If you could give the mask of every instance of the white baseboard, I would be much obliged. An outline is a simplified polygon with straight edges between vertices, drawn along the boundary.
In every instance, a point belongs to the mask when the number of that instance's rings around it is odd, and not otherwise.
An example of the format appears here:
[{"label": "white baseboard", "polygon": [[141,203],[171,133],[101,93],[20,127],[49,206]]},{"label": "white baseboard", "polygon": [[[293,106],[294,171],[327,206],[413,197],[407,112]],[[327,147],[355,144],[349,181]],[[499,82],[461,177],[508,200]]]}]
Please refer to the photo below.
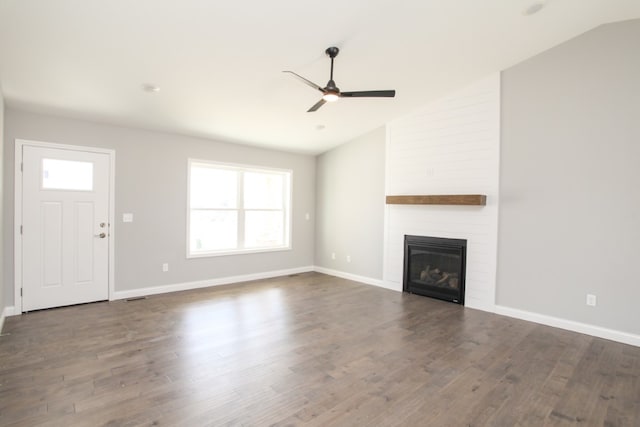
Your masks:
[{"label": "white baseboard", "polygon": [[633,334],[578,322],[512,308],[503,306],[495,305],[495,313],[511,317],[572,331],[627,344],[640,347],[640,335]]},{"label": "white baseboard", "polygon": [[181,291],[224,285],[289,275],[309,272],[313,271],[384,288],[396,290],[388,286],[381,280],[370,278],[365,276],[361,276],[316,266],[308,266],[292,269],[282,270],[212,279],[142,288],[122,291],[116,291],[111,295],[111,300],[116,300]]},{"label": "white baseboard", "polygon": [[[541,314],[498,305],[484,304],[470,304],[468,307],[519,319],[589,335],[639,347],[640,347],[640,335],[633,334],[601,327]],[[381,280],[374,279],[316,266],[314,271],[363,283],[397,291],[396,287]]]},{"label": "white baseboard", "polygon": [[494,313],[496,312],[495,305],[482,301],[475,300],[470,298],[466,295],[464,305],[466,308],[470,308],[482,311]]},{"label": "white baseboard", "polygon": [[372,278],[364,276],[357,275],[336,270],[328,269],[323,267],[315,266],[314,271],[325,274],[342,278],[359,282],[380,287],[393,290],[397,290],[390,287],[382,280]]},{"label": "white baseboard", "polygon": [[133,290],[115,291],[111,296],[110,300],[117,300],[180,291],[216,286],[231,284],[288,275],[315,271],[313,266],[266,272],[220,278],[197,281],[134,289]]},{"label": "white baseboard", "polygon": [[5,318],[9,316],[15,315],[15,309],[12,305],[7,307],[3,307],[5,308],[0,313],[0,333],[2,333],[2,330],[4,323]]},{"label": "white baseboard", "polygon": [[[166,285],[114,292],[110,299],[115,300],[181,291],[243,282],[309,272],[313,271],[391,290],[398,291],[381,280],[316,266],[308,266],[298,268],[242,275],[206,280]],[[640,335],[610,329],[546,315],[503,306],[496,305],[492,307],[475,307],[482,310],[492,311],[498,314],[585,334],[640,347]],[[6,317],[19,314],[12,305],[4,308],[0,314],[0,333]]]}]

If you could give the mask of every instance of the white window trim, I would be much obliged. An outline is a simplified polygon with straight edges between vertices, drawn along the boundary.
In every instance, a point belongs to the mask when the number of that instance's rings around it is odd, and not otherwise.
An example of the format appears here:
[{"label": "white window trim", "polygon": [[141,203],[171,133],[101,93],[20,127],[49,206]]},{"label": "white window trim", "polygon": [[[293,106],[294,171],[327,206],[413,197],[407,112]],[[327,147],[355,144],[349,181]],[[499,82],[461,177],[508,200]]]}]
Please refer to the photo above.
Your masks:
[{"label": "white window trim", "polygon": [[[248,254],[271,252],[287,251],[292,250],[292,229],[293,207],[292,203],[293,193],[293,170],[287,169],[276,168],[247,164],[221,162],[203,159],[189,158],[187,162],[187,189],[186,212],[186,258],[189,259]],[[278,247],[260,248],[250,248],[228,249],[216,251],[211,251],[195,254],[191,253],[190,243],[191,235],[190,229],[191,225],[191,168],[194,163],[197,164],[205,164],[232,169],[242,169],[243,171],[266,172],[280,172],[289,174],[289,190],[288,195],[285,194],[286,201],[288,208],[285,212],[286,216],[285,220],[286,224],[285,235],[286,244]],[[244,209],[239,209],[240,214],[238,218],[239,223],[243,221]],[[238,238],[243,239],[244,227],[239,233]],[[238,186],[242,186],[242,179],[238,181]]]}]

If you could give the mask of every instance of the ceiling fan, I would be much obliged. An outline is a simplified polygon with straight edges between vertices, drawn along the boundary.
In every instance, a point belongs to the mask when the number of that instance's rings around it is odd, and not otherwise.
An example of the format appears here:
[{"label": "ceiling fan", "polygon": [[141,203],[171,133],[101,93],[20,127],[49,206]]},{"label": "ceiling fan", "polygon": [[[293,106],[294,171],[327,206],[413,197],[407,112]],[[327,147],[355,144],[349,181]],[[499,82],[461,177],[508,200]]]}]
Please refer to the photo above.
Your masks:
[{"label": "ceiling fan", "polygon": [[359,97],[395,97],[395,90],[354,91],[348,92],[341,91],[336,85],[333,79],[333,72],[334,60],[339,52],[339,48],[335,47],[330,47],[325,50],[325,52],[331,59],[331,66],[330,79],[325,87],[323,88],[292,71],[283,71],[283,72],[292,74],[306,84],[323,93],[322,98],[306,112],[314,112],[327,102],[334,102],[340,98]]}]

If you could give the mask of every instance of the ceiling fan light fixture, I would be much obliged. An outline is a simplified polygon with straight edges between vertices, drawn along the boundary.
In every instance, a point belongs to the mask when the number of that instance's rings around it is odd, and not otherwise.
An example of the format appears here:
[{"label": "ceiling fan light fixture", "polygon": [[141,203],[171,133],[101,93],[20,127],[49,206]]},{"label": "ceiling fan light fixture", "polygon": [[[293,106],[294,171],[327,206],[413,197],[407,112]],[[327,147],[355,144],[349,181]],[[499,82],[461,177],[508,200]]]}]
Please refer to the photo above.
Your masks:
[{"label": "ceiling fan light fixture", "polygon": [[310,108],[306,112],[315,112],[327,102],[334,102],[341,98],[362,98],[395,97],[395,90],[354,91],[342,91],[337,87],[333,78],[334,60],[340,50],[336,47],[330,47],[325,52],[331,59],[330,79],[324,88],[316,84],[292,71],[283,71],[294,76],[310,87],[319,91],[322,93],[322,98]]},{"label": "ceiling fan light fixture", "polygon": [[326,92],[321,98],[328,102],[334,102],[338,100],[339,99],[339,95],[337,93],[331,92]]}]

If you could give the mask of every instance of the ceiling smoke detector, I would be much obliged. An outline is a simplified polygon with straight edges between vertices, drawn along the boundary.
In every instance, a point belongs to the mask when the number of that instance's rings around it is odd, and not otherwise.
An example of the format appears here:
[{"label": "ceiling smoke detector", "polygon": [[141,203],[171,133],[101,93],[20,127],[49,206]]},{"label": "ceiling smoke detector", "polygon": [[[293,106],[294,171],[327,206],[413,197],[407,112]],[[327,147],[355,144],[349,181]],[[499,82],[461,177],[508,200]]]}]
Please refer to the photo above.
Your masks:
[{"label": "ceiling smoke detector", "polygon": [[143,83],[142,88],[145,92],[152,93],[156,93],[160,91],[160,87],[152,84],[144,84]]},{"label": "ceiling smoke detector", "polygon": [[528,16],[534,15],[544,8],[545,4],[545,3],[541,1],[538,1],[533,3],[529,6],[523,11],[523,15]]}]

